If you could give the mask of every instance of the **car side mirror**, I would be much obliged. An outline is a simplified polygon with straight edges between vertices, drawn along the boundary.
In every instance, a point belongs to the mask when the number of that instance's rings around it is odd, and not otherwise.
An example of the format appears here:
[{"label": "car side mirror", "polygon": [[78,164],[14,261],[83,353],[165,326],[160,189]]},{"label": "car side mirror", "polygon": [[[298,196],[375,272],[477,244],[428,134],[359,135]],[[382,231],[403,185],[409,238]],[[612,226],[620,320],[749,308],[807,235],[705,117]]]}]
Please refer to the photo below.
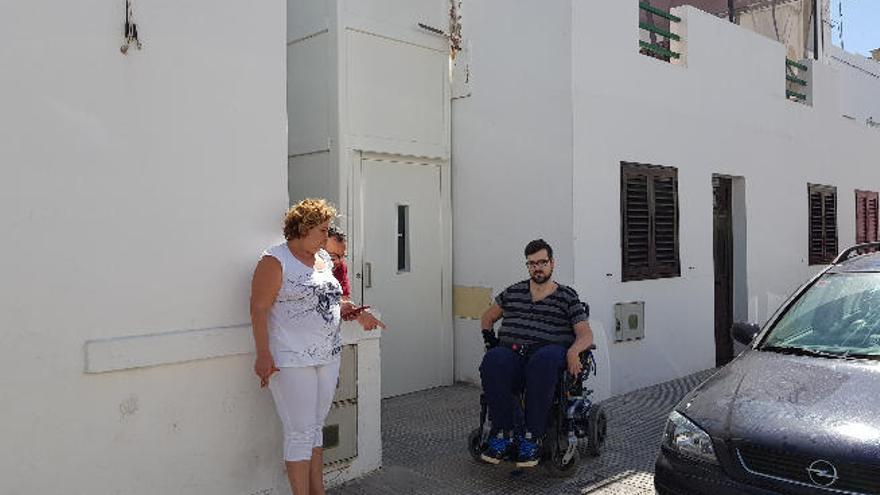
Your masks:
[{"label": "car side mirror", "polygon": [[745,322],[734,322],[731,329],[733,339],[747,345],[751,343],[759,332],[760,328],[757,324]]}]

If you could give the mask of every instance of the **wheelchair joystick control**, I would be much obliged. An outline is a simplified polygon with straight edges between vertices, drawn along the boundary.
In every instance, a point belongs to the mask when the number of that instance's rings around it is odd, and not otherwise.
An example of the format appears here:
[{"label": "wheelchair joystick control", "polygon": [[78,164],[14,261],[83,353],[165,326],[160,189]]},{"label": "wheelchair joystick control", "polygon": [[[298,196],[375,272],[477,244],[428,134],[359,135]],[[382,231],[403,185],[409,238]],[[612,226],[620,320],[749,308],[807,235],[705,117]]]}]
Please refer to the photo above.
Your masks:
[{"label": "wheelchair joystick control", "polygon": [[482,335],[484,343],[485,348],[488,352],[488,350],[499,345],[499,339],[495,334],[493,329],[482,329]]}]

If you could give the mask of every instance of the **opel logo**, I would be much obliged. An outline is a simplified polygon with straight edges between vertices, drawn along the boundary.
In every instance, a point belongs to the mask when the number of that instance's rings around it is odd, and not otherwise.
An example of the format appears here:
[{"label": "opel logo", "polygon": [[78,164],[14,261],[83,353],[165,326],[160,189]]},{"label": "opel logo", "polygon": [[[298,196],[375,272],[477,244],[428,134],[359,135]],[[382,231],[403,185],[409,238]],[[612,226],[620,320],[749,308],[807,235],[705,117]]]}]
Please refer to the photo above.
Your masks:
[{"label": "opel logo", "polygon": [[806,470],[811,480],[816,486],[828,487],[832,486],[838,479],[838,474],[834,465],[827,461],[823,460],[815,460]]}]

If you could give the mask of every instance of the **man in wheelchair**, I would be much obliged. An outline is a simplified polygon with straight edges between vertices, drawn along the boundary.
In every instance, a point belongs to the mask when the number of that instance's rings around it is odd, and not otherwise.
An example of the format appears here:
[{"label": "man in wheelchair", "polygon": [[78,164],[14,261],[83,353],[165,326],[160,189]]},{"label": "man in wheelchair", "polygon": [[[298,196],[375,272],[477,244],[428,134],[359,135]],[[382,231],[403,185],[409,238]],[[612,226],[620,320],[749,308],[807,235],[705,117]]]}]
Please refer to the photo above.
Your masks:
[{"label": "man in wheelchair", "polygon": [[[507,458],[515,459],[517,467],[534,467],[541,458],[541,444],[556,395],[561,370],[566,369],[573,377],[578,377],[582,369],[581,353],[592,348],[593,336],[588,322],[589,307],[580,300],[575,290],[552,280],[554,263],[552,247],[541,238],[528,243],[525,249],[526,265],[530,278],[512,285],[498,295],[493,305],[481,316],[481,327],[488,349],[479,368],[492,429],[480,458],[488,463],[497,464]],[[519,394],[524,394],[524,421],[518,426],[519,408]],[[500,318],[502,325],[496,338],[493,327]]]}]

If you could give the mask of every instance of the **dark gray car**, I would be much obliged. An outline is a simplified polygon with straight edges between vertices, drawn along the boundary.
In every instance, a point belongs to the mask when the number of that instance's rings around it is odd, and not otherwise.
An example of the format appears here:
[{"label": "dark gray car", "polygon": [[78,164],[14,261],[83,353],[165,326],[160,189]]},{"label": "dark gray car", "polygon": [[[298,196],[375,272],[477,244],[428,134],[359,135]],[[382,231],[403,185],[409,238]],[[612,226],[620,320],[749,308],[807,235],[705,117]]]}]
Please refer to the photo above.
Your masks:
[{"label": "dark gray car", "polygon": [[734,324],[734,338],[749,345],[745,352],[687,395],[669,416],[656,466],[655,486],[660,495],[677,494],[880,494],[880,253],[858,254],[879,244],[857,246],[841,254],[836,261],[795,293],[758,333],[756,325]]}]

